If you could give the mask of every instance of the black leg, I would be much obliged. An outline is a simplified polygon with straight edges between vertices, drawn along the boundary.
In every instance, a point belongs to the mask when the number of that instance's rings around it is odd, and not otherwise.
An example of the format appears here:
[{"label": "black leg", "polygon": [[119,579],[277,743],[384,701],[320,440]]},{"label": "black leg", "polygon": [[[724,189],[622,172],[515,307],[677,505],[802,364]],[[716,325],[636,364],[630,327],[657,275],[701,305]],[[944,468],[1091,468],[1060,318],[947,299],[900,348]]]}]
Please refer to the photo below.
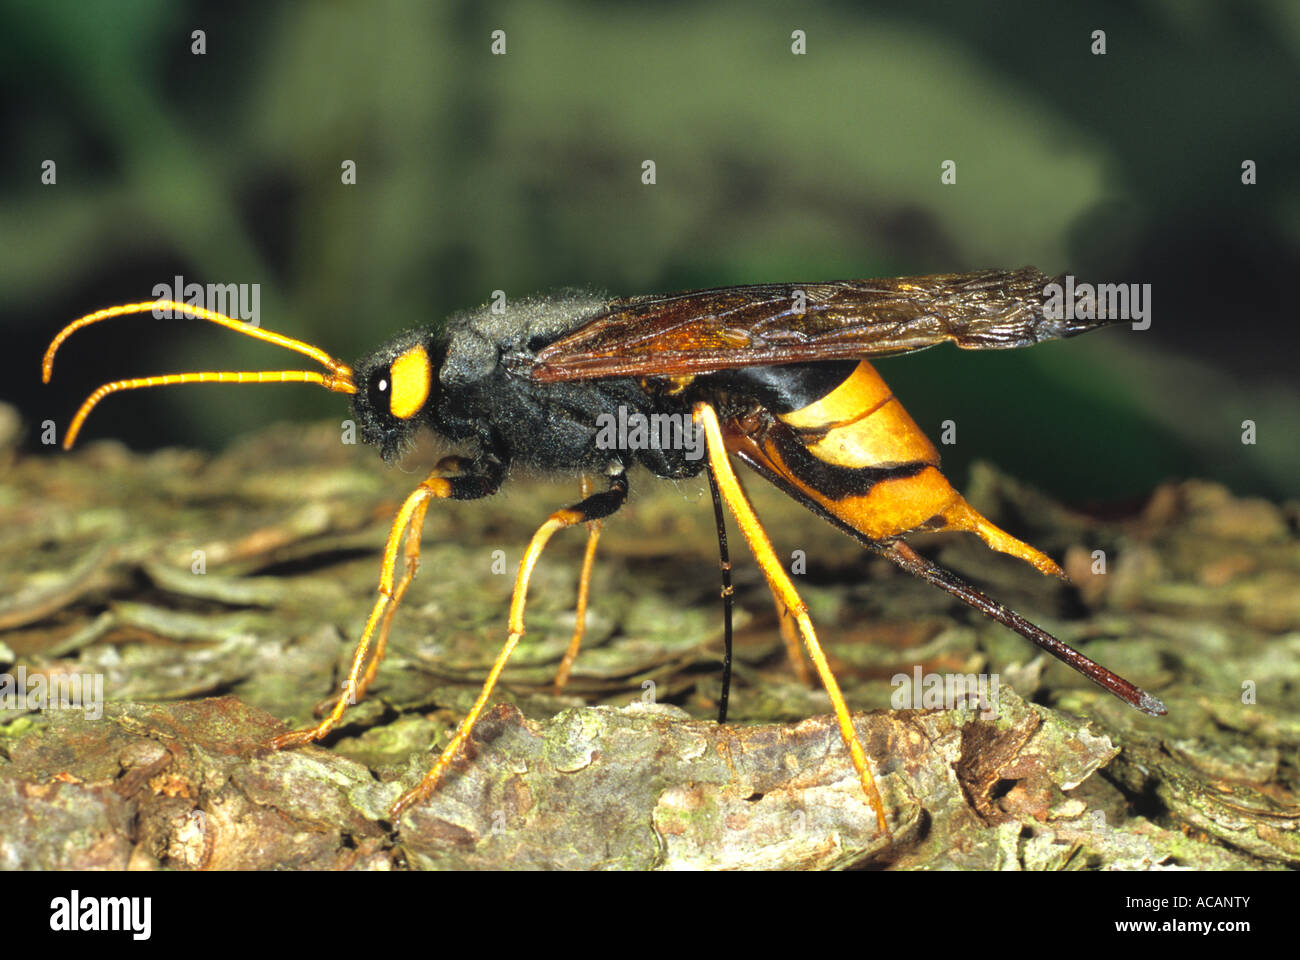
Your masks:
[{"label": "black leg", "polygon": [[731,572],[724,510],[716,478],[710,464],[707,471],[714,508],[722,578],[721,592],[724,614],[724,653],[721,696],[719,702],[719,724],[725,724],[727,717],[732,670],[733,614],[734,591],[731,582]]}]

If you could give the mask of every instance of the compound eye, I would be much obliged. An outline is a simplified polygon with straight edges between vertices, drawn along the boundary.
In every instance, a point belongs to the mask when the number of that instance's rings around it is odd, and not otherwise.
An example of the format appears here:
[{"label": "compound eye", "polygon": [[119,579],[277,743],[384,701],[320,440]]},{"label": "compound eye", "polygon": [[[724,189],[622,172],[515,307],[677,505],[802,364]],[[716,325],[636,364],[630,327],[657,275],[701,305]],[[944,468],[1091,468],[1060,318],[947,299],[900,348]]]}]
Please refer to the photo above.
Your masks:
[{"label": "compound eye", "polygon": [[394,417],[401,420],[409,419],[419,413],[429,398],[431,378],[431,362],[426,349],[421,344],[409,349],[397,357],[390,366],[391,385],[384,384],[383,378],[374,385],[382,397],[387,392],[389,410]]},{"label": "compound eye", "polygon": [[371,376],[367,390],[371,409],[377,411],[388,411],[390,406],[391,383],[389,370],[381,370]]}]

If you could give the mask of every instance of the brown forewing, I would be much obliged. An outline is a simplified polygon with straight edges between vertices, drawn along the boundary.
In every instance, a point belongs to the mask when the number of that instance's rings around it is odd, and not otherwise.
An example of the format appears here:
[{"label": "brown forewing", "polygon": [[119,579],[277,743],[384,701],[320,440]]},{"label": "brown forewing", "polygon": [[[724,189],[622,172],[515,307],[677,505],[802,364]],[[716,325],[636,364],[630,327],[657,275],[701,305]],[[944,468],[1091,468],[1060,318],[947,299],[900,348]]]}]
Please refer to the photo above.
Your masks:
[{"label": "brown forewing", "polygon": [[948,341],[968,349],[1013,348],[1076,334],[1103,325],[1109,321],[1052,319],[1044,316],[1045,286],[1055,281],[1030,266],[1016,271],[990,270],[970,273],[819,283],[762,284],[611,300],[604,311],[538,352],[529,374],[537,381],[556,381],[618,376],[664,376],[700,374],[725,368],[900,354]]}]

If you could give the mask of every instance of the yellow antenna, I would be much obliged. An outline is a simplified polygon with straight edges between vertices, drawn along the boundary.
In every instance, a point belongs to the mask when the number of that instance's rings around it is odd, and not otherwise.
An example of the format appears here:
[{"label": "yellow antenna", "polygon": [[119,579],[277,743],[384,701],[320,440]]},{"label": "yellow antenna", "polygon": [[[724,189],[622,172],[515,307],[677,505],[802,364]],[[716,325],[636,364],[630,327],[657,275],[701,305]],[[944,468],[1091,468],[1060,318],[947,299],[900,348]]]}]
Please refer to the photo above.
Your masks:
[{"label": "yellow antenna", "polygon": [[299,370],[255,371],[199,371],[134,378],[106,383],[91,393],[73,417],[63,443],[64,449],[70,449],[86,418],[102,398],[114,392],[147,387],[197,383],[311,383],[320,385],[333,392],[351,394],[357,392],[352,369],[320,349],[305,342],[260,328],[205,308],[169,300],[158,300],[110,307],[79,318],[61,330],[48,347],[42,362],[42,381],[48,383],[51,379],[55,354],[64,341],[79,329],[112,317],[164,309],[189,314],[225,327],[243,335],[288,348],[307,356],[326,367],[327,373]]}]

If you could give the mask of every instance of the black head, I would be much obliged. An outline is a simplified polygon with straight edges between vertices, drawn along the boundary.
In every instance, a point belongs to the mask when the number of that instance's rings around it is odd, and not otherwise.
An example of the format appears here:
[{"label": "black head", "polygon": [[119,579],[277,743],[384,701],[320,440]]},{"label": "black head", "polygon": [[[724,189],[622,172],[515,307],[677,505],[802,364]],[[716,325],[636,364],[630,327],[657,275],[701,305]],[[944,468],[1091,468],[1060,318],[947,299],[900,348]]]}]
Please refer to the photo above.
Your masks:
[{"label": "black head", "polygon": [[356,364],[356,390],[352,402],[363,440],[378,446],[386,462],[395,461],[410,444],[420,422],[431,422],[437,406],[439,351],[427,331],[413,330],[399,336]]}]

